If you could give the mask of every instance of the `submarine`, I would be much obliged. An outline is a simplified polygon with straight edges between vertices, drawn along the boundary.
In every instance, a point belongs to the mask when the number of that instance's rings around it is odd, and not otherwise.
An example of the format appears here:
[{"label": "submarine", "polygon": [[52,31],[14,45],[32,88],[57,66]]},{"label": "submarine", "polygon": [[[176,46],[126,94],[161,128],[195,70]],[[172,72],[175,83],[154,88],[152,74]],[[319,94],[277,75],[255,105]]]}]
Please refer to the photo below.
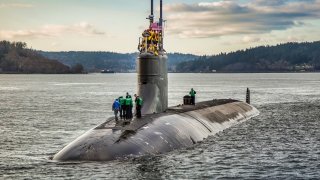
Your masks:
[{"label": "submarine", "polygon": [[[108,161],[148,155],[152,155],[164,153],[178,149],[190,147],[217,133],[222,131],[227,128],[243,122],[255,116],[259,115],[259,111],[251,105],[241,101],[230,99],[213,99],[192,105],[186,101],[184,104],[171,107],[168,107],[168,83],[167,62],[168,58],[163,47],[164,34],[162,10],[162,0],[160,0],[160,17],[158,22],[154,22],[153,5],[153,0],[151,0],[151,13],[148,18],[150,22],[149,28],[144,32],[139,40],[138,48],[140,52],[136,60],[137,66],[137,76],[138,94],[144,101],[141,118],[133,118],[130,122],[122,121],[117,122],[114,117],[110,117],[107,121],[91,129],[66,146],[51,158],[58,161]],[[153,33],[147,33],[149,29]],[[154,35],[154,39],[149,37]]]}]

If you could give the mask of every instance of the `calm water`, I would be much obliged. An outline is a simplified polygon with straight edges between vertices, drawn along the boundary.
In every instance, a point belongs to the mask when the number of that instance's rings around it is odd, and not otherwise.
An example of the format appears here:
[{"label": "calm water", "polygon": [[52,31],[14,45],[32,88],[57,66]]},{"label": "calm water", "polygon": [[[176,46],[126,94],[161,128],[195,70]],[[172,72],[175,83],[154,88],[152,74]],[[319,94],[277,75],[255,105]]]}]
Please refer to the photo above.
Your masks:
[{"label": "calm water", "polygon": [[91,74],[87,75],[0,75],[0,179],[112,179],[116,178],[133,179],[245,179],[320,179],[320,74],[169,74],[169,105],[181,104],[182,98],[192,86],[197,92],[197,101],[219,98],[232,98],[244,100],[246,87],[251,87],[252,104],[261,111],[261,115],[218,134],[191,148],[178,150],[165,154],[111,162],[89,162],[85,163],[71,162],[54,162],[47,159],[84,132],[101,123],[111,116],[111,103],[113,98],[124,94],[128,91],[133,94],[136,90],[136,74]]}]

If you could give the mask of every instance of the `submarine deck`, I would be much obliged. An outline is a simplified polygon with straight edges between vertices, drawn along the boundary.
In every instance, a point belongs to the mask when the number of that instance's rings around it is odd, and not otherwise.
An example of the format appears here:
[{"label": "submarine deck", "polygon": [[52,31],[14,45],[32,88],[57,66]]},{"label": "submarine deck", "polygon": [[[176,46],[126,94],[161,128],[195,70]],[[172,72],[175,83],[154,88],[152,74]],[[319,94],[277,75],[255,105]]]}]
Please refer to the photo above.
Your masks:
[{"label": "submarine deck", "polygon": [[148,154],[156,154],[166,152],[183,147],[189,147],[196,143],[229,127],[242,121],[257,115],[259,112],[253,107],[243,102],[230,99],[216,99],[210,101],[200,102],[195,105],[180,105],[168,108],[166,112],[145,115],[140,118],[134,118],[130,121],[120,120],[116,122],[114,117],[110,118],[105,122],[98,126],[88,131],[68,145],[53,157],[54,160],[97,160],[101,161],[108,160],[112,160],[127,156],[138,156]]},{"label": "submarine deck", "polygon": [[120,130],[124,130],[123,134],[132,133],[136,132],[136,131],[149,123],[150,123],[155,119],[161,116],[165,113],[167,115],[184,113],[190,111],[201,109],[209,107],[212,107],[221,105],[234,102],[239,102],[238,100],[228,99],[212,99],[214,100],[196,103],[195,105],[181,105],[170,107],[168,108],[166,112],[153,114],[144,115],[140,118],[138,118],[134,117],[131,121],[127,120],[121,120],[115,121],[115,117],[112,117],[108,119],[103,123],[94,129],[105,129]]}]

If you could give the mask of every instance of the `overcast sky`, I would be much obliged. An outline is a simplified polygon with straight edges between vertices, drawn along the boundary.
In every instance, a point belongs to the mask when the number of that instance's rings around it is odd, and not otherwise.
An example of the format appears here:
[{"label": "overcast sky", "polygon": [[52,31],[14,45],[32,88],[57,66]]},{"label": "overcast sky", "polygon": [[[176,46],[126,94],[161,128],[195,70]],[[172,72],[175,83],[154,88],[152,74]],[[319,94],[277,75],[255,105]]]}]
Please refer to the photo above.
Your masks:
[{"label": "overcast sky", "polygon": [[[169,52],[175,52],[201,54],[214,54],[263,45],[271,45],[288,42],[316,41],[320,39],[320,0],[231,0],[227,1],[211,0],[164,0],[164,16],[167,21],[166,26],[165,49]],[[149,13],[150,0],[0,0],[0,40],[19,41],[27,42],[29,47],[40,50],[57,51],[67,51],[71,50],[129,52],[137,51],[138,38],[148,25],[146,18]],[[156,5],[160,2],[155,0]]]}]

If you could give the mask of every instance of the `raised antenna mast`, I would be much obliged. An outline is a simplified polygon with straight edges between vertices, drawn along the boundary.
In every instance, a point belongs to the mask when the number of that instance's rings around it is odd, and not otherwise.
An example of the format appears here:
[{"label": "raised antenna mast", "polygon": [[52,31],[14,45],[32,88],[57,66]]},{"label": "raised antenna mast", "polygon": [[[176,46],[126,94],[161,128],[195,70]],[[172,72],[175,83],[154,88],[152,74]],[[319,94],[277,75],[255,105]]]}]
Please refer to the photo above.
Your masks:
[{"label": "raised antenna mast", "polygon": [[160,50],[163,51],[163,38],[164,34],[163,23],[163,5],[162,0],[160,0],[160,12],[159,25],[161,28],[161,38],[160,42],[161,40],[160,46]]},{"label": "raised antenna mast", "polygon": [[150,26],[154,21],[154,5],[153,0],[151,0],[151,12],[148,18],[146,18],[150,20]]},{"label": "raised antenna mast", "polygon": [[159,24],[162,28],[163,20],[163,13],[162,6],[163,8],[162,0],[160,0],[160,13]]}]

